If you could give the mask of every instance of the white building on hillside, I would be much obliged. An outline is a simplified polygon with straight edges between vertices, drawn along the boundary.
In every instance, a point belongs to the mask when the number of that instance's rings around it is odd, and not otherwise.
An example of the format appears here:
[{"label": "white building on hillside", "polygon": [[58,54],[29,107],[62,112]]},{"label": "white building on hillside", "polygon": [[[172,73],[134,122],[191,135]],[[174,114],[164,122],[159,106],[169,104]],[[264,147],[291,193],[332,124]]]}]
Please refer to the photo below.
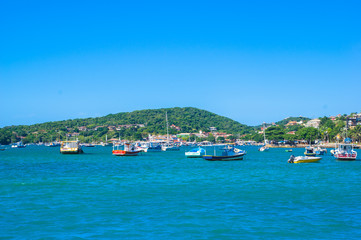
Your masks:
[{"label": "white building on hillside", "polygon": [[318,128],[320,124],[321,120],[317,118],[315,119],[309,120],[305,125],[305,127],[311,127]]}]

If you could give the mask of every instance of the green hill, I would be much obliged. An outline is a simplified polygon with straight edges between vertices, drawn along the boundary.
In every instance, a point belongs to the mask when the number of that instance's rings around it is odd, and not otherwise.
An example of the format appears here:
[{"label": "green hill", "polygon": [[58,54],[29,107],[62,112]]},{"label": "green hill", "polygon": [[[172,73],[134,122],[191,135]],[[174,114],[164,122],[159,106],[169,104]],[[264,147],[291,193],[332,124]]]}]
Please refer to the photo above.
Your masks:
[{"label": "green hill", "polygon": [[286,118],[280,121],[276,122],[277,125],[286,125],[288,122],[293,121],[297,121],[297,122],[301,121],[306,122],[312,119],[305,117],[289,117],[287,118]]},{"label": "green hill", "polygon": [[49,142],[56,139],[65,139],[68,134],[78,135],[79,139],[86,142],[95,141],[104,141],[106,135],[108,138],[117,137],[127,138],[135,140],[144,138],[150,134],[166,134],[166,127],[165,114],[168,113],[169,126],[174,125],[170,130],[171,135],[182,132],[198,132],[201,130],[204,132],[209,132],[209,127],[216,127],[218,131],[235,134],[244,134],[252,132],[253,128],[239,123],[231,119],[200,109],[189,107],[181,108],[177,107],[175,108],[170,108],[143,110],[113,114],[102,117],[81,119],[77,119],[42,123],[43,124],[26,125],[5,127],[0,129],[0,144],[7,144],[18,141],[22,138],[25,143],[38,142]]}]

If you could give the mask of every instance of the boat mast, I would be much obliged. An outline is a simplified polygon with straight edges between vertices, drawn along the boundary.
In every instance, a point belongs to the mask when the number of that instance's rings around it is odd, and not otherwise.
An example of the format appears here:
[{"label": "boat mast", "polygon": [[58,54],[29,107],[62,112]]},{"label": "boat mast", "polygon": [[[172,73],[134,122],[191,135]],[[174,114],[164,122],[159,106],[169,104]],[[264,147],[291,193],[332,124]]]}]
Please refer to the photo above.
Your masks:
[{"label": "boat mast", "polygon": [[167,133],[167,146],[169,146],[169,134],[168,127],[169,123],[168,125],[167,111],[166,113],[166,119]]},{"label": "boat mast", "polygon": [[265,123],[264,121],[263,126],[264,140],[264,145],[266,145],[265,131]]}]

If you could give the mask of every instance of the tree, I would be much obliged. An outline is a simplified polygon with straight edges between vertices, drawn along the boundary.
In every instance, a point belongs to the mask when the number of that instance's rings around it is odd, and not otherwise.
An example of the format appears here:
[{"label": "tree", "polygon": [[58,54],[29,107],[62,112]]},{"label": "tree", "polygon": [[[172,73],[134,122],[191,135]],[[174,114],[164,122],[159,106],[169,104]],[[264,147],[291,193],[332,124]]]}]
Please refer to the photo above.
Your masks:
[{"label": "tree", "polygon": [[207,141],[211,142],[215,142],[215,137],[211,134],[210,133],[206,139]]},{"label": "tree", "polygon": [[311,127],[305,127],[296,132],[296,136],[297,135],[299,139],[301,139],[312,142],[316,140],[318,138],[319,134],[319,133],[318,129]]},{"label": "tree", "polygon": [[285,130],[284,127],[278,126],[273,126],[271,127],[270,127],[265,130],[266,138],[267,139],[269,140],[280,141],[284,139]]},{"label": "tree", "polygon": [[361,125],[359,125],[354,128],[350,130],[350,133],[349,131],[350,136],[353,140],[354,141],[359,143],[361,140]]}]

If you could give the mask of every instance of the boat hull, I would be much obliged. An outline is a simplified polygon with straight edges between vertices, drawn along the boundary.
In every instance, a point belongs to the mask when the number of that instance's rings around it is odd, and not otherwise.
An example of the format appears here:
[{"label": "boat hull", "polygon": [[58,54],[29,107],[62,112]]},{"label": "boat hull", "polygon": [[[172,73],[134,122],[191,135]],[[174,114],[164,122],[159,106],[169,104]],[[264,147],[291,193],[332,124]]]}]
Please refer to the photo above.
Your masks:
[{"label": "boat hull", "polygon": [[218,156],[208,155],[204,155],[203,158],[204,159],[208,161],[230,161],[239,160],[243,160],[243,155],[245,154],[236,154],[238,155],[228,156]]},{"label": "boat hull", "polygon": [[323,158],[319,157],[313,157],[303,158],[305,157],[297,158],[297,157],[295,158],[293,163],[308,163],[317,162],[321,160]]},{"label": "boat hull", "polygon": [[357,154],[334,154],[334,156],[337,160],[346,161],[352,161],[356,160]]},{"label": "boat hull", "polygon": [[162,148],[162,151],[180,151],[180,148],[178,147],[166,147]]},{"label": "boat hull", "polygon": [[202,158],[204,155],[200,153],[187,153],[189,152],[185,153],[185,156],[188,158]]},{"label": "boat hull", "polygon": [[62,150],[61,148],[60,153],[63,154],[80,154],[84,153],[82,149],[70,150]]},{"label": "boat hull", "polygon": [[133,151],[117,150],[113,150],[112,153],[113,155],[118,156],[137,156],[140,151]]}]

